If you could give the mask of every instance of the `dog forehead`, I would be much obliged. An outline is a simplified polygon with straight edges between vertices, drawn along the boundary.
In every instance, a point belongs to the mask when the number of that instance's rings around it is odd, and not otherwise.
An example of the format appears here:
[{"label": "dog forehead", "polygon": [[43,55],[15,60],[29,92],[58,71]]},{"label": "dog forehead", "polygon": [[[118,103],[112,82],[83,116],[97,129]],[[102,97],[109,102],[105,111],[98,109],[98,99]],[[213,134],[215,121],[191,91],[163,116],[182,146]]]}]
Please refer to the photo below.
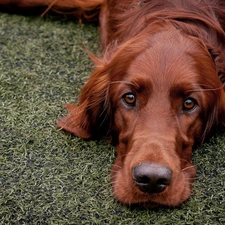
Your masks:
[{"label": "dog forehead", "polygon": [[[216,73],[215,71],[215,67],[208,52],[198,41],[187,36],[176,30],[171,31],[163,31],[155,34],[142,42],[140,38],[130,45],[126,45],[126,49],[121,50],[122,54],[117,59],[113,65],[113,72],[111,77],[111,81],[123,81],[134,84],[140,91],[148,89],[155,91],[165,92],[169,93],[171,89],[176,90],[185,90],[182,92],[187,92],[194,89],[200,89],[200,86],[206,87],[217,86],[212,84],[212,80],[208,74]],[[131,49],[135,46],[135,51]]]},{"label": "dog forehead", "polygon": [[166,46],[162,46],[159,48],[150,48],[146,50],[141,54],[135,58],[128,69],[125,79],[131,82],[136,84],[136,86],[151,86],[155,89],[162,90],[169,89],[173,86],[185,86],[190,87],[194,84],[198,83],[196,78],[200,75],[196,71],[193,58],[186,52],[182,49],[177,49],[169,48]]}]

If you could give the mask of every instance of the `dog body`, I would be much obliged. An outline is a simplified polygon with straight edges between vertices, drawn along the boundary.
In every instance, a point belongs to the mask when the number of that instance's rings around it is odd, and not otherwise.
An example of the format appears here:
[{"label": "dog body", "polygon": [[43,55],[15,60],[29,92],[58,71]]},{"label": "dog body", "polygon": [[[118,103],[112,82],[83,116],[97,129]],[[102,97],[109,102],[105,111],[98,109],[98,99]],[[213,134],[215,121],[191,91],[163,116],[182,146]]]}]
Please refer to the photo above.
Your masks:
[{"label": "dog body", "polygon": [[[65,1],[71,4],[64,7],[59,1],[48,1],[47,5],[42,1],[34,1],[25,7],[25,1],[20,1],[20,7],[24,8],[35,7],[35,2],[39,2],[39,6],[48,6],[49,10],[60,10],[76,9],[80,12],[84,12],[96,6],[101,7],[99,12],[101,40],[104,56],[100,59],[91,56],[96,65],[92,74],[82,90],[78,105],[68,104],[69,116],[58,120],[58,126],[84,139],[97,138],[105,134],[112,138],[112,143],[116,145],[117,158],[111,173],[114,194],[117,200],[124,204],[139,204],[149,207],[155,207],[161,205],[176,207],[189,198],[193,181],[196,174],[196,169],[191,163],[192,148],[202,143],[207,136],[213,132],[223,128],[225,124],[225,95],[224,91],[225,67],[225,3],[221,0],[214,1],[208,0],[197,1],[193,0],[127,0],[87,1]],[[0,1],[0,5],[9,6],[4,2]]]}]

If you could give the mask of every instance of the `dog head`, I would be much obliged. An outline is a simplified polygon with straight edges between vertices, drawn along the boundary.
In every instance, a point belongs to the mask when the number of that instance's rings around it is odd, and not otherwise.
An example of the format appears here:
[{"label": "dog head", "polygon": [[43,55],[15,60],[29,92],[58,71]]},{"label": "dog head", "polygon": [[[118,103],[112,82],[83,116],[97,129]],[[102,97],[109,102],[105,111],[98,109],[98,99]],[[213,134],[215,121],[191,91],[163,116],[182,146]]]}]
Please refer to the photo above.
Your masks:
[{"label": "dog head", "polygon": [[79,105],[66,105],[70,112],[68,116],[58,121],[58,126],[82,138],[86,139],[109,134],[112,138],[113,142],[116,146],[117,158],[111,173],[114,194],[117,200],[124,204],[140,204],[150,207],[161,205],[172,206],[177,206],[189,198],[191,190],[191,185],[196,173],[195,167],[191,163],[192,150],[195,145],[202,143],[205,137],[213,130],[224,126],[225,110],[225,96],[222,82],[219,77],[218,67],[208,48],[196,38],[191,37],[175,29],[163,29],[153,33],[144,32],[121,45],[108,50],[103,60],[95,60],[97,64],[96,69],[82,90]]}]

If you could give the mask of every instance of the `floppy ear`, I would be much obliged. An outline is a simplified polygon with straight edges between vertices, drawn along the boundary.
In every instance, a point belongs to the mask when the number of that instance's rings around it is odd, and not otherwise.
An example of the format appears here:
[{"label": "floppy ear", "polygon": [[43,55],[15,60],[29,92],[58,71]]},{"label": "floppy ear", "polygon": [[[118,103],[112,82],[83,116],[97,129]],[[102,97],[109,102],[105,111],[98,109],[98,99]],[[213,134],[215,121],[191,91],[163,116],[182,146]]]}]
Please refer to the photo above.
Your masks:
[{"label": "floppy ear", "polygon": [[218,50],[213,47],[208,45],[208,50],[215,64],[217,72],[218,75],[222,84],[223,88],[221,88],[220,99],[218,99],[218,106],[216,107],[217,113],[217,127],[224,130],[225,128],[225,58],[223,54]]},{"label": "floppy ear", "polygon": [[220,106],[219,119],[218,118],[220,125],[221,123],[221,127],[224,131],[225,129],[225,92],[224,90],[221,96]]},{"label": "floppy ear", "polygon": [[67,104],[66,106],[69,112],[68,116],[65,117],[58,120],[57,127],[72,133],[77,136],[85,139],[96,138],[103,135],[108,131],[109,125],[109,104],[107,98],[107,93],[109,81],[109,76],[105,71],[104,66],[97,66],[95,70],[83,88],[81,92],[80,100],[78,105]]},{"label": "floppy ear", "polygon": [[225,84],[225,56],[218,50],[208,44],[208,46],[207,44],[208,50],[214,62],[216,67],[217,73],[222,83]]},{"label": "floppy ear", "polygon": [[224,128],[225,126],[225,57],[222,53],[217,51],[212,48],[209,51],[215,63],[218,76],[219,76],[220,80],[223,85],[223,89],[221,94],[220,105],[220,113],[219,122],[223,124]]},{"label": "floppy ear", "polygon": [[216,132],[225,130],[225,59],[224,55],[220,52],[221,51],[211,44],[209,43],[205,43],[200,40],[200,44],[202,44],[208,51],[215,65],[215,67],[218,78],[213,76],[210,80],[211,83],[215,77],[215,83],[216,81],[215,87],[218,87],[210,91],[214,93],[214,98],[209,98],[208,107],[208,111],[205,111],[205,125],[206,125],[202,136],[200,140],[200,143],[204,143],[203,142],[206,136],[211,135]]}]

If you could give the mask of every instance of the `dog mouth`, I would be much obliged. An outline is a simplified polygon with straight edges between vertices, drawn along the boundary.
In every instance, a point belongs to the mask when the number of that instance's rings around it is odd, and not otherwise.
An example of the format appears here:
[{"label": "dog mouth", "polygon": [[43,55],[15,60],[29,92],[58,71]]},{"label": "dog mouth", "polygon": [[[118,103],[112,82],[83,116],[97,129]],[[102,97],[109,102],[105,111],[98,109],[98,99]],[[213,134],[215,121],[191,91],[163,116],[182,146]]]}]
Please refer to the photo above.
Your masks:
[{"label": "dog mouth", "polygon": [[187,200],[191,194],[191,188],[196,172],[195,166],[190,163],[190,159],[185,154],[185,158],[180,152],[182,153],[182,149],[178,148],[174,141],[170,142],[162,138],[160,140],[156,138],[152,141],[139,139],[132,142],[131,148],[127,149],[127,154],[120,154],[119,150],[118,152],[116,160],[111,171],[111,178],[113,186],[113,192],[116,199],[121,203],[127,205],[139,205],[150,208],[165,206],[166,207],[177,207]]},{"label": "dog mouth", "polygon": [[145,162],[133,167],[128,177],[127,176],[126,171],[123,167],[115,173],[112,178],[114,197],[121,203],[127,205],[138,205],[145,208],[170,207],[171,208],[179,206],[189,198],[191,193],[191,187],[190,178],[189,174],[184,171],[175,172],[168,167],[161,164],[153,163],[147,163]]}]

